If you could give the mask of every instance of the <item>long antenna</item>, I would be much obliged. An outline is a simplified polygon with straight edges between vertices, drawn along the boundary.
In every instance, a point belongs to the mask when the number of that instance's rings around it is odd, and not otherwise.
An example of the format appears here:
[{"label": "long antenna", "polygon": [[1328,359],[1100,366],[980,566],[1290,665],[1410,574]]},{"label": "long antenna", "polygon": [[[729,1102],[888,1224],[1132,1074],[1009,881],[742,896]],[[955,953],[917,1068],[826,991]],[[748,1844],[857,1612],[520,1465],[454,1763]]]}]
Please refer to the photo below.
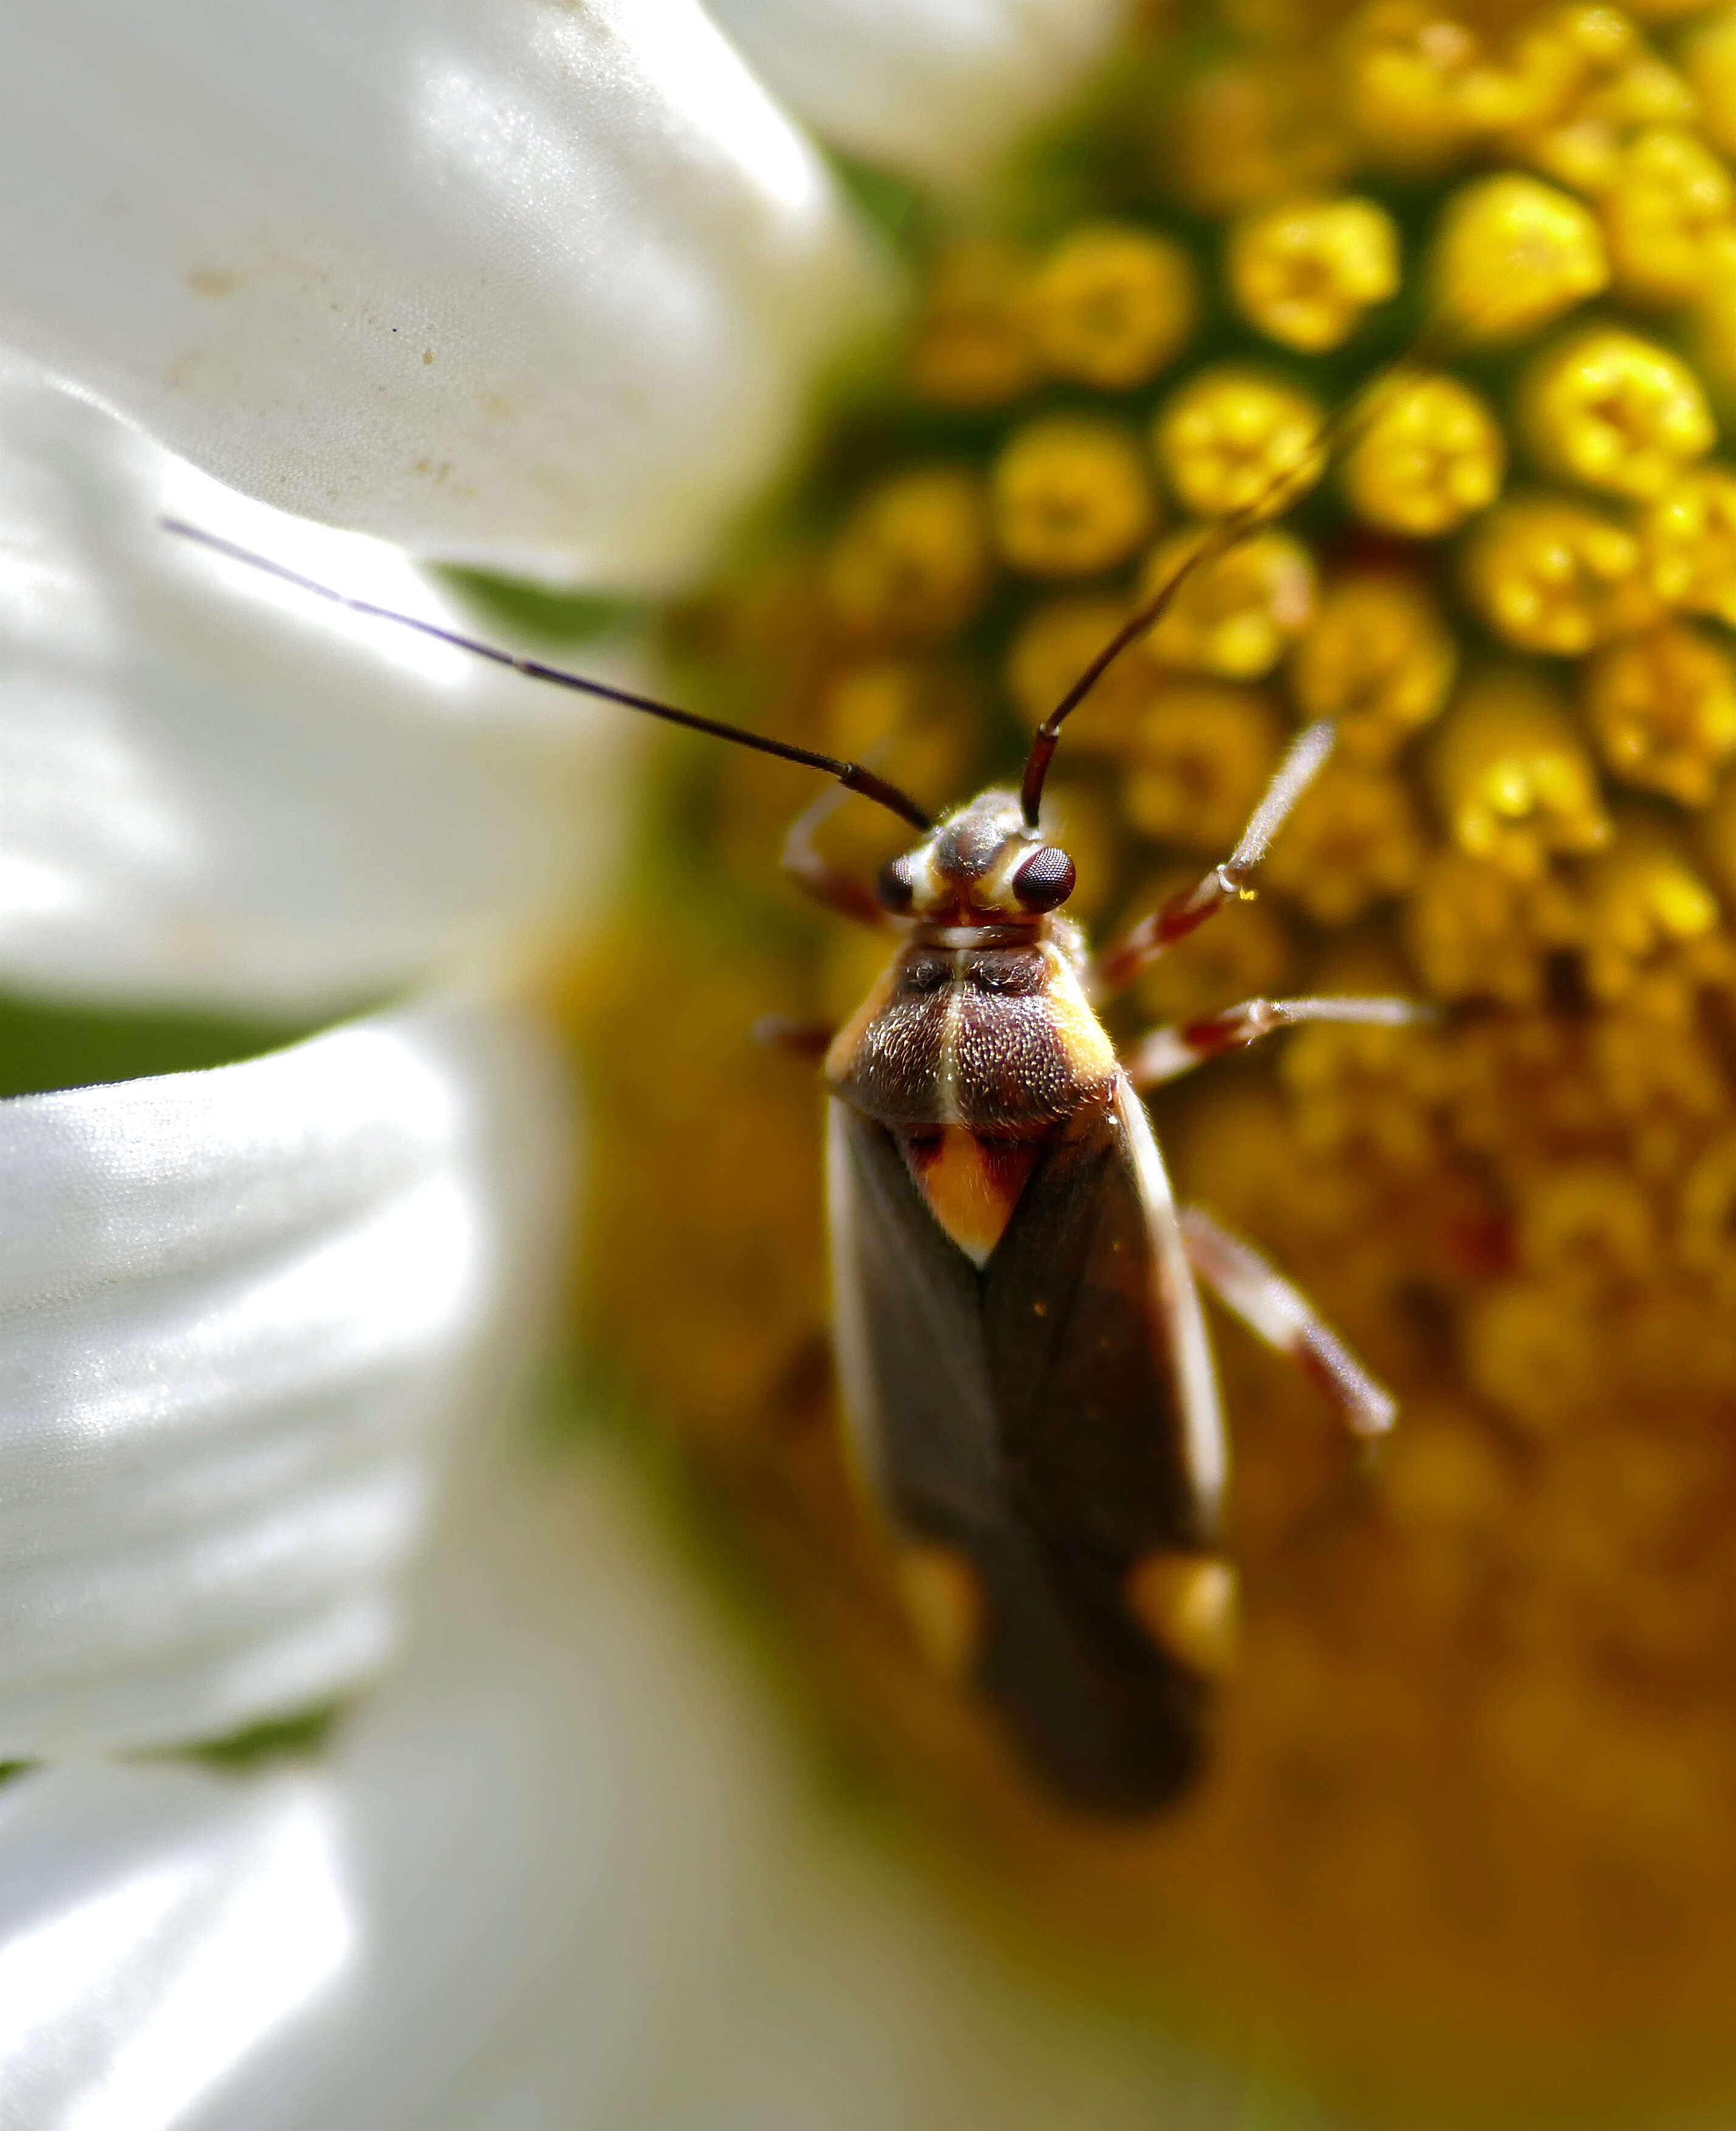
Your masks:
[{"label": "long antenna", "polygon": [[891,811],[920,832],[932,827],[932,819],[909,795],[865,766],[739,728],[505,649],[424,619],[347,594],[189,522],[165,515],[158,523],[165,530],[359,615],[398,625],[531,678],[610,702],[677,725],[832,775],[843,787]]},{"label": "long antenna", "polygon": [[1308,449],[1295,463],[1276,472],[1259,496],[1212,526],[1173,572],[1120,628],[1071,686],[1035,734],[1021,783],[1021,806],[1026,826],[1035,831],[1046,775],[1058,745],[1060,726],[1122,652],[1161,620],[1186,582],[1204,566],[1220,558],[1264,521],[1275,497],[1294,480],[1309,457],[1330,452],[1370,419],[1383,387],[1404,371],[1452,344],[1467,328],[1463,314],[1452,317],[1439,316],[1425,325],[1411,342],[1321,423]]}]

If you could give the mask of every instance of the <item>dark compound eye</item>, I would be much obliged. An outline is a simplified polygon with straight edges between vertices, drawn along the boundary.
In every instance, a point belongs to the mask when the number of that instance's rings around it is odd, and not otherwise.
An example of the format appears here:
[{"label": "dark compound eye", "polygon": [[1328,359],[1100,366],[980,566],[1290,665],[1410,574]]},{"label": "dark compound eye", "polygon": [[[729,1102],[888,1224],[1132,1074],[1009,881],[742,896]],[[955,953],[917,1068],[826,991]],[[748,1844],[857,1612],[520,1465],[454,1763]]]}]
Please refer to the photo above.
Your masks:
[{"label": "dark compound eye", "polygon": [[1012,892],[1020,903],[1032,912],[1047,912],[1059,907],[1071,894],[1076,884],[1076,869],[1069,855],[1055,846],[1042,846],[1020,864],[1012,879]]},{"label": "dark compound eye", "polygon": [[877,884],[877,893],[882,906],[892,914],[904,914],[911,909],[914,891],[911,861],[908,856],[901,856],[887,862],[881,869]]}]

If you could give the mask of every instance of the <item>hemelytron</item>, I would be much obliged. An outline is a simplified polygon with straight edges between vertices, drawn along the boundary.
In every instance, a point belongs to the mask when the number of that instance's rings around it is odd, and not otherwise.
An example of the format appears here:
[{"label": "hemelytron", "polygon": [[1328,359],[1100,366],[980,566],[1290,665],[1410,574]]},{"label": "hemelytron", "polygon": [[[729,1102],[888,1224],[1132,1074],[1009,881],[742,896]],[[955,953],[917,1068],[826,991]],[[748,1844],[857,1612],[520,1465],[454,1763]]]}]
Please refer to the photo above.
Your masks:
[{"label": "hemelytron", "polygon": [[1398,1023],[1416,1011],[1399,999],[1256,999],[1117,1048],[1099,1016],[1104,1003],[1249,886],[1274,836],[1332,748],[1328,725],[1302,731],[1225,861],[1094,958],[1064,908],[1076,882],[1073,860],[1040,832],[1044,782],[1062,724],[1114,656],[1158,620],[1186,574],[1255,520],[1226,522],[1102,651],[1036,734],[1019,791],[990,789],[938,821],[871,769],[710,720],[347,596],[178,521],[167,528],[352,610],[409,627],[538,678],[819,769],[901,816],[921,837],[870,885],[832,870],[816,848],[814,809],[791,831],[784,860],[796,879],[830,907],[896,936],[885,973],[844,1028],[805,1035],[822,1056],[830,1099],[826,1158],[836,1367],[850,1441],[884,1524],[913,1629],[930,1656],[984,1698],[1038,1777],[1071,1802],[1108,1813],[1155,1810],[1187,1788],[1205,1757],[1212,1684],[1232,1659],[1236,1577],[1222,1540],[1227,1437],[1198,1283],[1316,1377],[1362,1437],[1388,1429],[1394,1406],[1280,1274],[1200,1210],[1179,1208],[1140,1094],[1225,1050],[1308,1020]]}]

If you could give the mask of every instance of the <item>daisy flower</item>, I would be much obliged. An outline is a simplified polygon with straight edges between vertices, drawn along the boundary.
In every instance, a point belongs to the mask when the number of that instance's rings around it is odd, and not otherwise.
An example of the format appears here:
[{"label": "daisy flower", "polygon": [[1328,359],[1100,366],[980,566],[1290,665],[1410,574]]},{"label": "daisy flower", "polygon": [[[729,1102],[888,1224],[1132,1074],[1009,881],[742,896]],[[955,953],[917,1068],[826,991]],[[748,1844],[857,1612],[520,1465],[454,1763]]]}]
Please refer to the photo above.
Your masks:
[{"label": "daisy flower", "polygon": [[[1614,8],[1281,0],[1141,18],[1102,70],[1111,11],[1058,0],[675,0],[130,12],[87,0],[0,26],[7,254],[0,282],[0,955],[7,1391],[0,1473],[0,2119],[27,2125],[1100,2124],[1292,2114],[1308,2089],[1388,2116],[1671,2110],[1726,2103],[1736,1883],[1729,1688],[1736,725],[1735,17],[1680,0]],[[812,780],[751,757],[672,744],[163,535],[165,512],[395,609],[586,634],[576,663],[624,674],[651,649],[683,702],[876,767],[938,804],[1001,778],[1085,661],[1202,547],[1210,556],[1069,725],[1047,798],[1093,927],[1131,922],[1224,853],[1297,723],[1333,720],[1338,743],[1244,902],[1145,977],[1117,1036],[1178,1022],[1202,1049],[1239,998],[1372,989],[1428,1001],[1421,1026],[1307,1028],[1153,1097],[1182,1187],[1300,1279],[1400,1399],[1388,1454],[1361,1469],[1314,1392],[1224,1329],[1241,1640],[1201,1781],[1167,1814],[1112,1822],[1055,1798],[1017,1753],[959,1636],[938,1637],[849,1484],[829,1384],[811,1083],[744,1040],[759,1011],[840,1021],[885,954],[783,901],[775,852]],[[594,1428],[581,1449],[493,1427],[569,1285],[573,1202]],[[840,809],[823,836],[865,878],[895,847],[869,810]],[[757,1628],[740,1635],[684,1568],[725,1562]]]}]

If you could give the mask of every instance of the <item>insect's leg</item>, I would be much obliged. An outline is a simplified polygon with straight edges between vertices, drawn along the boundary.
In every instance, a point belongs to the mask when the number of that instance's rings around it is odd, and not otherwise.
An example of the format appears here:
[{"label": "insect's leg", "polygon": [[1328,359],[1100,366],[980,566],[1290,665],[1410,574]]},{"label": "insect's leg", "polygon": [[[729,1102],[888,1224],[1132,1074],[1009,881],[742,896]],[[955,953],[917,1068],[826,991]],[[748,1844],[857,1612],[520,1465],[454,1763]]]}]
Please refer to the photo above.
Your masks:
[{"label": "insect's leg", "polygon": [[1110,945],[1097,960],[1093,976],[1093,995],[1100,1000],[1121,990],[1146,968],[1225,906],[1251,893],[1247,884],[1284,822],[1331,754],[1336,735],[1332,722],[1322,720],[1305,728],[1293,742],[1246,825],[1230,858]]},{"label": "insect's leg", "polygon": [[816,1061],[825,1057],[837,1031],[829,1024],[807,1022],[785,1016],[765,1016],[754,1022],[751,1032],[754,1041],[768,1047],[778,1049],[798,1058]]},{"label": "insect's leg", "polygon": [[1122,1053],[1122,1063],[1135,1088],[1145,1090],[1173,1080],[1227,1049],[1250,1045],[1277,1031],[1313,1022],[1392,1027],[1423,1022],[1434,1018],[1431,1007],[1398,998],[1321,996],[1284,999],[1252,998],[1190,1022],[1162,1025],[1137,1039]]},{"label": "insect's leg", "polygon": [[1188,1258],[1197,1274],[1227,1308],[1270,1347],[1294,1361],[1338,1407],[1352,1434],[1366,1440],[1389,1431],[1397,1416],[1396,1403],[1315,1312],[1303,1295],[1255,1251],[1197,1207],[1183,1209],[1180,1221]]},{"label": "insect's leg", "polygon": [[815,839],[820,828],[847,794],[843,784],[831,784],[792,822],[787,834],[781,855],[781,866],[818,903],[847,918],[878,929],[886,924],[888,917],[871,886],[833,866],[819,850]]}]

